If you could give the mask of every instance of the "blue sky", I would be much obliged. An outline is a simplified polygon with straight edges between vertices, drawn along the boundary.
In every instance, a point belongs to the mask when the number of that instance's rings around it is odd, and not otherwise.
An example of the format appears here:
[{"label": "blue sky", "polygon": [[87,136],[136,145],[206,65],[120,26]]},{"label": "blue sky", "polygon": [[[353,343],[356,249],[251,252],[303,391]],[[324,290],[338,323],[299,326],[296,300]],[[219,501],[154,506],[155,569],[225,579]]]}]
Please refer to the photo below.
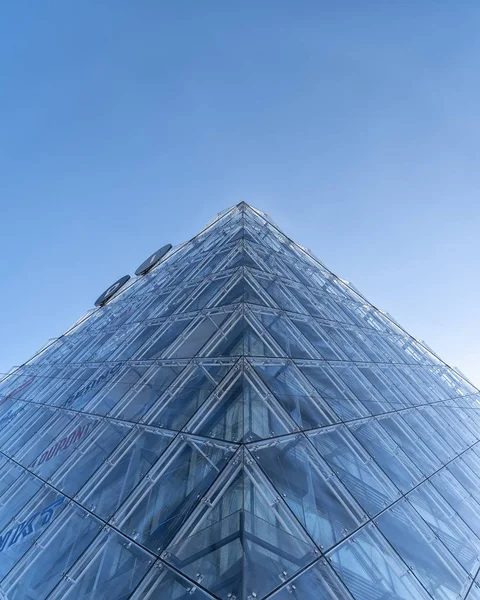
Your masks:
[{"label": "blue sky", "polygon": [[49,338],[57,336],[88,310],[105,287],[125,273],[131,273],[146,256],[166,242],[179,243],[198,232],[217,212],[243,199],[268,213],[286,233],[315,252],[331,270],[354,283],[376,306],[388,311],[412,334],[424,340],[450,364],[460,367],[475,383],[480,384],[480,321],[478,317],[480,240],[479,99],[480,4],[476,2],[395,2],[247,0],[235,3],[216,0],[175,2],[104,0],[30,2],[17,0],[0,7],[0,286],[0,372],[23,362]]}]

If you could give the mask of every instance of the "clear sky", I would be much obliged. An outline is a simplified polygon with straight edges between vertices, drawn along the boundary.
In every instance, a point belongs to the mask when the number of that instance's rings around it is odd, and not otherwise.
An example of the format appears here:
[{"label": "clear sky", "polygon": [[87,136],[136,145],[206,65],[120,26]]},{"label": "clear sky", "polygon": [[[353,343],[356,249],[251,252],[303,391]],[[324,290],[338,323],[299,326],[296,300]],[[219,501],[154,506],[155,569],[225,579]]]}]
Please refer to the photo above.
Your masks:
[{"label": "clear sky", "polygon": [[354,283],[375,305],[391,313],[410,333],[424,340],[450,364],[459,367],[479,386],[480,380],[479,260],[480,256],[480,116],[480,3],[476,0],[424,2],[417,0],[396,1],[212,0],[199,1],[123,0],[16,0],[0,6],[0,372],[23,362],[49,338],[57,336],[90,308],[98,295],[119,276],[132,272],[144,258],[166,242],[176,244],[194,235],[219,211],[244,199],[269,214],[286,233],[315,252],[331,270]]}]

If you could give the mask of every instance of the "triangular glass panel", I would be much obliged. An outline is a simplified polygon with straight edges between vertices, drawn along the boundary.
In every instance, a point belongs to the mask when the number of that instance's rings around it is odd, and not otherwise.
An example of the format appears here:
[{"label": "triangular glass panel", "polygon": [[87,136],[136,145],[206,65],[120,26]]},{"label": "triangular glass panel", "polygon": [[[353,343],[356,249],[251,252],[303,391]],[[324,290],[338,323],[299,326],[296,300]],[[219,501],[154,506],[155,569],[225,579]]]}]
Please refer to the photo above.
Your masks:
[{"label": "triangular glass panel", "polygon": [[201,359],[189,365],[160,398],[152,408],[141,420],[150,425],[177,430],[181,430],[192,416],[206,400],[234,363],[235,359]]},{"label": "triangular glass panel", "polygon": [[252,271],[252,275],[258,283],[274,301],[274,306],[283,310],[290,311],[294,313],[302,312],[302,305],[298,303],[295,295],[291,294],[285,286],[283,281],[278,277],[259,272]]},{"label": "triangular glass panel", "polygon": [[98,386],[101,388],[84,409],[88,412],[105,415],[112,411],[129,390],[144,376],[148,369],[148,366],[130,366],[115,370],[113,363],[110,372],[110,378],[107,384]]},{"label": "triangular glass panel", "polygon": [[242,242],[229,257],[225,265],[225,268],[240,267],[247,267],[249,268],[263,270],[263,264],[260,258],[243,242]]},{"label": "triangular glass panel", "polygon": [[71,497],[88,481],[102,464],[131,432],[134,427],[131,423],[102,419],[91,435],[80,444],[78,439],[72,442],[72,452],[68,453],[63,450],[59,450],[59,460],[49,480],[55,487]]},{"label": "triangular glass panel", "polygon": [[327,550],[340,541],[367,520],[367,515],[333,471],[322,458],[303,434],[287,436],[272,441],[255,442],[250,446],[252,455],[299,520],[321,549]]},{"label": "triangular glass panel", "polygon": [[145,371],[142,378],[136,381],[135,383],[123,397],[121,401],[110,412],[111,416],[130,421],[138,422],[145,413],[153,406],[184,368],[186,363],[179,362],[178,364],[155,364]]},{"label": "triangular glass panel", "polygon": [[241,269],[228,284],[225,290],[212,301],[212,306],[218,306],[241,303],[248,303],[257,305],[268,306],[272,305],[267,296],[246,269]]},{"label": "triangular glass panel", "polygon": [[292,324],[288,318],[280,311],[276,311],[251,307],[251,312],[257,322],[261,324],[262,335],[267,335],[266,332],[272,337],[281,349],[277,356],[284,356],[298,359],[313,358],[317,357],[313,349],[308,342]]},{"label": "triangular glass panel", "polygon": [[81,600],[107,600],[111,598],[118,600],[129,600],[131,593],[154,562],[154,557],[123,536],[108,528],[104,528],[94,541],[82,555],[78,561],[65,574],[61,581],[50,594],[50,599]]},{"label": "triangular glass panel", "polygon": [[430,600],[431,596],[426,591],[403,560],[392,548],[374,525],[370,523],[331,552],[327,557],[331,565],[349,590],[355,600],[359,599],[418,600]]},{"label": "triangular glass panel", "polygon": [[171,540],[208,488],[219,475],[231,457],[235,447],[230,444],[200,438],[185,434],[179,436],[131,495],[111,520],[111,524],[117,526],[131,538],[140,541],[147,549],[159,554]]},{"label": "triangular glass panel", "polygon": [[472,531],[455,511],[443,498],[428,480],[424,485],[420,486],[408,495],[408,500],[434,533],[452,553],[470,575],[475,576],[480,565],[480,539],[476,535],[472,535]]},{"label": "triangular glass panel", "polygon": [[410,336],[387,314],[374,307],[353,285],[333,274],[308,250],[287,237],[266,214],[242,202],[220,214],[195,237],[172,248],[146,275],[135,277],[104,306],[89,311],[61,336],[50,340],[35,356],[0,380],[0,599],[19,600],[77,598],[151,600],[318,600],[325,598],[347,600],[449,600],[479,598],[480,512],[480,391],[457,370],[446,365],[426,344]]},{"label": "triangular glass panel", "polygon": [[376,515],[400,497],[400,492],[347,428],[344,424],[321,429],[314,433],[309,433],[309,438],[313,443],[318,451],[350,492],[366,512],[372,516]]},{"label": "triangular glass panel", "polygon": [[297,363],[303,373],[325,400],[342,420],[348,421],[364,417],[370,414],[361,402],[357,399],[353,393],[339,376],[334,368],[329,363],[317,361]]},{"label": "triangular glass panel", "polygon": [[[218,307],[219,303],[211,300],[220,295],[224,295],[224,288],[231,285],[230,282],[236,280],[238,274],[229,272],[227,273],[221,273],[208,277],[204,282],[197,285],[194,295],[190,298],[187,303],[180,308],[181,312],[198,311],[210,305]],[[221,304],[228,304],[228,302],[224,302]]]},{"label": "triangular glass panel", "polygon": [[424,477],[421,471],[402,449],[400,445],[384,430],[376,419],[369,419],[351,423],[349,429],[354,435],[403,494],[414,488]]},{"label": "triangular glass panel", "polygon": [[67,498],[48,485],[42,485],[40,490],[22,507],[13,496],[9,503],[13,511],[14,516],[0,533],[0,580],[2,580],[19,559],[23,556],[67,505]]},{"label": "triangular glass panel", "polygon": [[205,356],[275,356],[278,352],[278,345],[262,330],[261,326],[252,319],[245,316],[241,310],[237,309],[230,319],[225,323],[221,329],[203,349],[201,353]]},{"label": "triangular glass panel", "polygon": [[[25,504],[27,504],[43,485],[42,481],[34,476],[29,472],[13,464],[8,472],[3,471],[0,475],[2,479],[2,492],[0,496],[0,532],[6,528],[11,529],[11,520]],[[13,532],[10,540],[6,539],[10,536],[3,531],[0,546],[4,548],[7,540],[10,544],[14,542],[15,535]]]},{"label": "triangular glass panel", "polygon": [[2,582],[2,588],[9,599],[36,600],[47,597],[61,580],[64,574],[90,545],[101,529],[103,523],[76,505],[72,503],[59,514],[55,521],[55,528],[47,527],[37,541],[8,574]]},{"label": "triangular glass panel", "polygon": [[174,433],[141,426],[136,426],[101,466],[88,480],[75,497],[84,507],[107,521],[145,477],[174,438]]},{"label": "triangular glass panel", "polygon": [[231,462],[185,525],[162,555],[163,559],[221,599],[235,597],[239,600],[251,598],[262,598],[270,591],[311,562],[319,555],[319,551],[279,497],[275,490],[254,464],[248,454],[241,451]]},{"label": "triangular glass panel", "polygon": [[210,309],[209,311],[199,315],[185,331],[178,335],[174,344],[169,348],[168,355],[169,358],[192,358],[198,355],[204,356],[203,348],[210,340],[216,336],[217,332],[221,331],[222,324],[229,318],[231,311],[227,309]]},{"label": "triangular glass panel", "polygon": [[209,398],[186,425],[185,431],[212,438],[217,438],[235,442],[253,441],[285,434],[297,430],[296,424],[292,421],[262,382],[251,372],[245,372],[241,360],[234,371],[213,392]]},{"label": "triangular glass panel", "polygon": [[297,424],[298,428],[303,430],[314,429],[337,421],[336,416],[322,398],[300,372],[295,365],[290,362],[278,360],[268,360],[251,359],[250,363],[266,384],[280,404]]},{"label": "triangular glass panel", "polygon": [[376,523],[382,533],[396,551],[402,556],[416,576],[432,596],[437,598],[462,597],[467,583],[466,572],[455,557],[414,509],[407,499],[403,499],[376,518]]}]

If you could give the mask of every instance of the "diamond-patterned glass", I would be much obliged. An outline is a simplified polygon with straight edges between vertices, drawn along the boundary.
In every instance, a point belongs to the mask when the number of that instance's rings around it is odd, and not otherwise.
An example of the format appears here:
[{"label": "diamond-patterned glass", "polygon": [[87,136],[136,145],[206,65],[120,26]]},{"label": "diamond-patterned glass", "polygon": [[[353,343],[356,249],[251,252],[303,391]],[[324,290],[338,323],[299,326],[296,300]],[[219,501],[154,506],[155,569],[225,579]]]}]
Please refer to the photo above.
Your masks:
[{"label": "diamond-patterned glass", "polygon": [[77,599],[108,600],[291,600],[480,600],[480,391],[420,342],[406,333],[389,315],[375,308],[352,286],[329,271],[311,252],[294,243],[263,213],[242,202],[221,214],[193,239],[176,247],[146,275],[134,278],[104,306],[91,311],[0,382],[0,597],[9,600]]}]

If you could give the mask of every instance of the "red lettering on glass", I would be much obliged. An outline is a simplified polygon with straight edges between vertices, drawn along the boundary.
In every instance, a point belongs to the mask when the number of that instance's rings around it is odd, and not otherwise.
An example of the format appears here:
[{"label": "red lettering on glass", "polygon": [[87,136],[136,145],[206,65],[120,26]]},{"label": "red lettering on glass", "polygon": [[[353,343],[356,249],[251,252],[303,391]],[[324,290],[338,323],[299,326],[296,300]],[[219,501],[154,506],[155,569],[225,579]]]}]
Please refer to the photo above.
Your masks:
[{"label": "red lettering on glass", "polygon": [[35,375],[28,380],[20,386],[12,391],[8,394],[4,398],[0,399],[0,406],[6,402],[9,399],[13,397],[18,393],[23,390],[27,387],[34,381],[35,377]]}]

